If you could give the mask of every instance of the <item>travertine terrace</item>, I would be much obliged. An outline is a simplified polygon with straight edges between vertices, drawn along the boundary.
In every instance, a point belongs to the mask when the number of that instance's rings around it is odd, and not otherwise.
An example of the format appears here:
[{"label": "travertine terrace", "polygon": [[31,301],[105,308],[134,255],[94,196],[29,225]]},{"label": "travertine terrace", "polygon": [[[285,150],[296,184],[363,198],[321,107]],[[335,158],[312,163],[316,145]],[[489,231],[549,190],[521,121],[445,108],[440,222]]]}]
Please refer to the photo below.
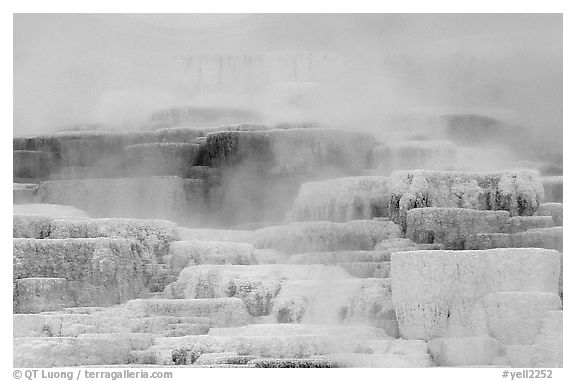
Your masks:
[{"label": "travertine terrace", "polygon": [[48,167],[30,160],[14,162],[14,366],[22,367],[143,364],[200,366],[303,367],[561,366],[561,313],[562,204],[547,201],[559,194],[530,170],[480,172],[404,170],[386,176],[372,175],[375,144],[369,134],[317,128],[281,128],[247,125],[207,129],[174,128],[142,133],[70,133],[14,139],[15,155],[50,156]]},{"label": "travertine terrace", "polygon": [[[164,376],[192,368],[194,381],[199,368],[373,368],[509,367],[549,369],[563,367],[563,13],[448,14],[324,13],[117,14],[37,13],[14,14],[13,221],[13,368],[104,368],[161,369]],[[437,369],[425,369],[427,379],[445,375]]]}]

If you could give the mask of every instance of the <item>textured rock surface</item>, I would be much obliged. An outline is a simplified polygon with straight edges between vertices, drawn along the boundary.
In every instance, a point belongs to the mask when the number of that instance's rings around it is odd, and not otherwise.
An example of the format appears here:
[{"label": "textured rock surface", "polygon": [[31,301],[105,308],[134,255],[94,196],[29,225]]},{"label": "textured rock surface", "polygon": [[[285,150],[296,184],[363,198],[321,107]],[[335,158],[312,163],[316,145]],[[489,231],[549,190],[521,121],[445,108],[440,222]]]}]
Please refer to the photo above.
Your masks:
[{"label": "textured rock surface", "polygon": [[115,237],[135,240],[139,243],[147,250],[151,257],[145,259],[154,262],[158,260],[169,253],[170,243],[179,239],[179,235],[177,225],[173,222],[161,220],[128,219],[116,218],[102,218],[98,219],[75,220],[65,219],[58,219],[53,222],[50,234],[50,238],[86,238]]},{"label": "textured rock surface", "polygon": [[13,319],[14,337],[76,337],[83,334],[128,333],[143,333],[175,337],[189,335],[198,335],[207,334],[212,320],[208,317],[186,316],[150,316],[144,317],[129,310],[121,305],[117,307],[103,308],[80,311],[76,308],[67,308],[62,311],[38,314],[15,314]]},{"label": "textured rock surface", "polygon": [[260,324],[229,330],[211,330],[207,336],[203,336],[175,338],[160,338],[155,341],[155,345],[150,348],[154,355],[157,364],[172,364],[187,365],[194,364],[202,354],[213,353],[233,352],[241,356],[249,356],[273,359],[307,359],[326,354],[342,352],[355,347],[361,342],[370,339],[384,339],[388,337],[384,330],[370,327],[341,327],[298,325],[287,324],[277,325]]},{"label": "textured rock surface", "polygon": [[252,366],[256,368],[331,368],[335,365],[330,361],[326,359],[322,358],[305,359],[291,358],[279,359],[263,358],[261,359],[255,359],[248,362],[248,365]]},{"label": "textured rock surface", "polygon": [[368,220],[362,220],[343,223],[334,223],[322,221],[292,223],[287,225],[277,226],[261,229],[255,231],[255,247],[260,249],[265,248],[277,249],[291,254],[298,253],[320,251],[355,250],[371,250],[382,240],[401,237],[402,233],[399,226],[391,222],[383,222]]},{"label": "textured rock surface", "polygon": [[26,137],[13,137],[13,150],[28,150],[35,151],[56,152],[59,146],[57,139],[57,135],[38,135],[40,136]]},{"label": "textured rock surface", "polygon": [[222,353],[204,353],[199,356],[194,363],[195,366],[210,365],[220,365],[224,364],[229,365],[245,365],[255,358],[251,356],[241,356],[234,352],[224,352]]},{"label": "textured rock surface", "polygon": [[13,307],[14,313],[36,313],[46,311],[58,310],[76,305],[71,292],[68,288],[67,280],[62,278],[24,278],[15,280],[14,291],[14,303]]},{"label": "textured rock surface", "polygon": [[559,226],[563,225],[563,203],[544,203],[539,205],[539,209],[535,212],[535,216],[552,216],[556,225]]},{"label": "textured rock surface", "polygon": [[47,368],[52,367],[79,366],[107,364],[128,364],[130,351],[134,349],[129,341],[119,339],[99,338],[64,337],[48,337],[34,338],[26,337],[13,339],[13,347],[14,353],[13,366],[18,368],[39,367]]},{"label": "textured rock surface", "polygon": [[523,215],[532,215],[537,209],[540,203],[544,201],[544,190],[542,185],[531,172],[506,172],[491,174],[484,174],[464,172],[435,172],[414,170],[394,172],[390,177],[390,189],[391,193],[390,214],[391,219],[405,227],[406,221],[406,213],[412,208],[435,207],[461,208],[481,210],[508,210],[512,216]]},{"label": "textured rock surface", "polygon": [[153,131],[126,132],[110,131],[70,131],[26,137],[14,137],[13,142],[13,149],[39,151],[56,153],[63,157],[67,156],[66,161],[79,163],[83,162],[90,163],[92,158],[100,156],[104,153],[118,154],[124,152],[124,147],[137,144],[150,143],[190,143],[201,137],[206,137],[208,133],[227,131],[251,131],[266,130],[267,126],[255,125],[235,125],[231,126],[209,127],[205,128],[187,127],[161,128]]},{"label": "textured rock surface", "polygon": [[284,323],[335,324],[346,324],[376,326],[385,329],[388,335],[395,337],[399,334],[391,299],[390,284],[388,280],[382,279],[351,279],[340,280],[296,280],[283,282],[280,292],[273,302],[272,313],[275,322]]},{"label": "textured rock surface", "polygon": [[253,132],[222,132],[209,134],[206,140],[207,150],[206,154],[211,165],[225,165],[247,163],[257,163],[264,164],[271,173],[299,173],[313,171],[323,168],[334,167],[341,169],[358,170],[366,167],[368,158],[367,154],[373,145],[373,138],[369,135],[342,130],[318,129],[278,129],[274,130]]},{"label": "textured rock surface", "polygon": [[[177,221],[187,226],[206,226],[207,218],[212,220],[208,225],[228,225],[264,221],[281,222],[301,183],[321,178],[356,174],[367,166],[373,139],[370,135],[350,131],[313,128],[271,129],[265,126],[226,126],[215,128],[172,128],[149,132],[83,131],[14,139],[15,152],[27,152],[37,156],[53,155],[58,161],[47,170],[36,170],[35,174],[18,170],[14,177],[20,181],[37,182],[43,180],[51,180],[41,185],[37,197],[40,202],[68,204],[87,210],[91,215],[105,217],[164,218]],[[140,179],[133,176],[166,176]],[[24,191],[18,190],[18,200],[23,197]],[[145,203],[148,208],[138,208]]]},{"label": "textured rock surface", "polygon": [[191,336],[179,338],[159,338],[150,349],[154,357],[154,363],[161,365],[192,365],[202,353],[226,352],[232,351],[242,355],[250,355],[255,357],[276,358],[307,358],[332,351],[339,345],[334,338],[320,335],[293,335],[271,336],[223,337],[207,335],[209,336]]},{"label": "textured rock surface", "polygon": [[168,253],[170,243],[178,238],[178,231],[175,223],[159,220],[115,219],[92,219],[76,217],[77,218],[56,219],[48,216],[36,215],[14,215],[13,234],[15,238],[58,239],[109,238],[125,238],[135,243],[144,273],[146,281],[146,285],[150,291],[162,291],[168,282],[172,281],[173,276],[166,265],[160,263]]},{"label": "textured rock surface", "polygon": [[273,299],[277,296],[281,289],[284,281],[297,279],[312,280],[346,279],[351,277],[345,271],[337,267],[285,265],[199,265],[185,268],[181,271],[177,281],[169,285],[164,292],[167,297],[174,298],[208,298],[237,297],[244,301],[250,313],[255,316],[261,316],[270,314]]},{"label": "textured rock surface", "polygon": [[[382,146],[369,134],[299,125],[271,128],[254,124],[211,128],[173,128],[135,132],[83,131],[14,139],[13,300],[14,367],[94,366],[289,367],[374,367],[479,366],[557,367],[562,365],[561,252],[533,248],[537,246],[562,250],[562,227],[562,204],[542,202],[562,199],[562,178],[513,169],[500,173],[430,172],[434,170],[487,167],[484,158],[500,151],[499,147],[457,147],[451,142],[426,140],[442,135],[437,129],[402,131],[403,138],[418,139]],[[172,120],[179,126],[197,115],[189,108],[158,113],[149,128]],[[489,160],[491,168],[544,168],[545,163],[505,162],[496,154]],[[531,247],[468,251],[447,251],[443,248],[518,246]],[[381,132],[382,142],[396,142],[397,135]],[[556,167],[541,174],[562,174]],[[410,170],[382,177],[399,168]]]},{"label": "textured rock surface", "polygon": [[467,238],[472,235],[480,233],[499,232],[505,225],[510,216],[509,212],[505,211],[485,211],[457,208],[440,208],[430,207],[428,208],[417,208],[408,211],[406,215],[406,237],[418,243],[441,243],[448,249],[463,249]]},{"label": "textured rock surface", "polygon": [[388,177],[346,177],[321,181],[311,182],[302,184],[297,197],[292,208],[291,221],[324,221],[343,222],[353,220],[371,219],[375,217],[387,216],[390,196],[388,189]]},{"label": "textured rock surface", "polygon": [[418,250],[419,245],[410,239],[404,238],[392,238],[390,239],[382,240],[375,246],[374,250],[387,251],[393,252],[396,251],[401,251]]},{"label": "textured rock surface", "polygon": [[557,227],[537,229],[530,229],[526,231],[512,234],[498,233],[477,234],[466,240],[466,249],[484,249],[514,247],[523,247],[530,248],[530,247],[551,249],[563,251],[563,227]]},{"label": "textured rock surface", "polygon": [[212,325],[218,327],[240,326],[251,323],[252,318],[249,314],[243,301],[237,298],[210,298],[208,299],[139,299],[131,300],[123,306],[127,311],[140,316],[149,316],[206,317],[210,318]]},{"label": "textured rock surface", "polygon": [[116,219],[98,219],[78,218],[56,219],[48,216],[36,215],[14,215],[13,234],[14,238],[59,239],[108,238],[124,238],[138,244],[136,248],[144,270],[147,286],[152,291],[161,291],[172,276],[166,267],[161,262],[168,253],[170,243],[178,239],[178,232],[176,224],[168,221],[156,220]]},{"label": "textured rock surface", "polygon": [[169,253],[170,257],[169,261],[172,269],[176,274],[189,265],[198,265],[205,264],[218,265],[222,264],[235,265],[247,265],[256,264],[256,258],[254,254],[255,250],[251,244],[227,242],[211,241],[177,241],[171,243]]},{"label": "textured rock surface", "polygon": [[556,225],[552,216],[535,216],[522,216],[512,217],[507,221],[506,226],[503,227],[500,232],[505,233],[516,233],[525,231],[531,229],[550,228]]},{"label": "textured rock surface", "polygon": [[14,255],[13,274],[14,280],[25,278],[63,278],[67,280],[69,288],[77,305],[106,305],[118,303],[137,297],[144,291],[144,279],[142,261],[138,244],[125,239],[100,238],[88,239],[54,239],[44,240],[20,238],[15,238],[13,244]]},{"label": "textured rock surface", "polygon": [[490,293],[504,291],[542,292],[557,293],[560,270],[560,254],[553,250],[525,248],[509,248],[505,249],[453,251],[418,251],[394,253],[391,260],[392,268],[391,273],[394,304],[401,337],[408,339],[427,339],[449,336],[476,336],[485,332],[485,325],[474,311],[476,303]]},{"label": "textured rock surface", "polygon": [[44,215],[13,215],[13,238],[36,238],[38,239],[49,238],[55,218]]}]

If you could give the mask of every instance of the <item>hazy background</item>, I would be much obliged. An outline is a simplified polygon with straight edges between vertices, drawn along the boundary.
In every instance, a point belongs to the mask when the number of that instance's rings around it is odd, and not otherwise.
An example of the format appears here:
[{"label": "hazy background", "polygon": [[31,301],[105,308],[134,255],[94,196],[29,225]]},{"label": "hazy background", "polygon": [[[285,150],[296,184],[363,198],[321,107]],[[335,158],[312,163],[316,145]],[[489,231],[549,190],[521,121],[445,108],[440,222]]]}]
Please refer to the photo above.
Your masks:
[{"label": "hazy background", "polygon": [[289,115],[275,109],[265,95],[243,97],[247,89],[223,88],[209,94],[188,86],[187,57],[217,54],[250,55],[305,51],[334,54],[343,59],[345,69],[328,76],[326,90],[316,95],[304,118],[356,128],[368,125],[380,127],[381,117],[390,113],[453,112],[475,112],[502,116],[521,123],[552,143],[561,144],[562,124],[562,16],[558,14],[279,14],[135,15],[75,14],[14,15],[14,135],[22,135],[53,131],[67,124],[80,122],[133,126],[159,108],[191,104],[246,106],[256,109],[277,121]]}]

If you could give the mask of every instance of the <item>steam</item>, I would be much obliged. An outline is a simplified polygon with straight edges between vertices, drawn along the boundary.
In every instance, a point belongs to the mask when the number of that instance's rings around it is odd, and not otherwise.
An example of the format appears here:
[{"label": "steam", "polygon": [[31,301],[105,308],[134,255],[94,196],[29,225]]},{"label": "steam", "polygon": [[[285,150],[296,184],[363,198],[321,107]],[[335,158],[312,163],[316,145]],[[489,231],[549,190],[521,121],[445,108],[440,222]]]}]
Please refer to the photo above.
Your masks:
[{"label": "steam", "polygon": [[[388,176],[397,169],[493,171],[537,161],[561,170],[562,146],[562,14],[461,15],[383,14],[92,15],[88,14],[19,14],[14,17],[14,136],[55,132],[78,123],[123,132],[193,124],[185,118],[187,110],[226,108],[230,119],[269,125],[290,123],[342,129],[317,135],[322,129],[225,132],[194,140],[189,130],[165,142],[108,134],[82,134],[61,144],[61,168],[51,174],[47,158],[54,153],[35,152],[22,143],[15,156],[15,181],[24,183],[46,179],[75,179],[43,182],[39,187],[40,201],[85,207],[91,215],[170,219],[187,228],[200,228],[215,241],[252,241],[260,232],[209,229],[234,229],[287,223],[302,203],[302,209],[316,207],[339,212],[341,223],[354,218],[387,217]],[[296,251],[347,250],[345,259],[335,257],[333,265],[345,264],[338,277],[333,266],[325,266],[317,280],[283,281],[278,307],[280,319],[308,324],[380,324],[394,335],[396,329],[388,282],[376,278],[375,268],[367,281],[348,276],[345,269],[366,269],[365,265],[384,261],[357,262],[362,249],[373,253],[398,250],[394,242],[380,250],[373,244],[385,236],[401,237],[401,228],[391,222],[359,221],[353,228],[368,234],[356,235],[339,228],[314,228],[296,224],[295,233],[281,231],[278,247],[269,245],[283,254],[271,262],[285,263],[290,244],[310,247]],[[327,182],[306,193],[302,183],[351,176],[367,176]],[[181,115],[171,109],[190,106]],[[364,222],[382,225],[380,235],[373,226]],[[316,212],[314,219],[331,218]]]},{"label": "steam", "polygon": [[[248,110],[257,122],[272,125],[280,123],[304,123],[372,133],[380,145],[374,152],[376,174],[386,175],[403,166],[392,163],[408,156],[421,161],[419,168],[452,169],[445,164],[455,163],[454,169],[495,170],[509,162],[528,160],[560,164],[562,152],[562,15],[513,15],[323,14],[159,15],[21,14],[14,17],[14,136],[60,131],[68,125],[85,123],[122,131],[150,128],[150,116],[158,111],[184,106]],[[470,115],[470,123],[481,125],[491,117],[498,122],[496,131],[480,145],[475,138],[458,140],[450,130],[445,114]],[[244,168],[225,178],[226,188],[231,189],[231,204],[238,204],[233,191],[258,197],[260,191],[245,191],[259,186],[254,168]],[[301,179],[286,183],[286,199],[274,203],[287,210]],[[437,149],[440,144],[456,144],[455,149]],[[378,168],[386,162],[391,168]],[[246,220],[259,220],[256,215]]]},{"label": "steam", "polygon": [[[14,134],[18,135],[50,132],[72,123],[103,123],[114,127],[139,126],[153,112],[163,108],[184,105],[231,106],[248,107],[262,113],[269,122],[309,120],[351,129],[385,128],[388,115],[459,111],[512,116],[514,120],[547,137],[561,138],[562,70],[562,15],[419,15],[415,14],[327,15],[320,14],[284,15],[105,15],[21,14],[15,16],[14,30],[15,106]],[[291,85],[307,97],[307,102],[299,108],[282,105],[282,84],[271,83],[265,88],[195,88],[189,84],[193,74],[184,63],[188,58],[221,54],[225,57],[268,57],[283,52],[313,52],[340,57],[342,61],[330,66],[321,86],[303,82]]]}]

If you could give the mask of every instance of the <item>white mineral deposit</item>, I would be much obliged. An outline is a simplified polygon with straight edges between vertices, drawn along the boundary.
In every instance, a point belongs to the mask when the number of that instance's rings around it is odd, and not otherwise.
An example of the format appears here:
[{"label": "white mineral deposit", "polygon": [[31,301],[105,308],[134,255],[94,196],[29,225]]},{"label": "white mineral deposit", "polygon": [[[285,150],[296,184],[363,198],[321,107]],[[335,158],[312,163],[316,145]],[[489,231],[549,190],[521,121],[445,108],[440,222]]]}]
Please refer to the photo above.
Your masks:
[{"label": "white mineral deposit", "polygon": [[14,19],[13,256],[13,364],[14,368],[117,367],[359,368],[488,367],[553,368],[563,367],[563,269],[562,14],[15,14]]}]

